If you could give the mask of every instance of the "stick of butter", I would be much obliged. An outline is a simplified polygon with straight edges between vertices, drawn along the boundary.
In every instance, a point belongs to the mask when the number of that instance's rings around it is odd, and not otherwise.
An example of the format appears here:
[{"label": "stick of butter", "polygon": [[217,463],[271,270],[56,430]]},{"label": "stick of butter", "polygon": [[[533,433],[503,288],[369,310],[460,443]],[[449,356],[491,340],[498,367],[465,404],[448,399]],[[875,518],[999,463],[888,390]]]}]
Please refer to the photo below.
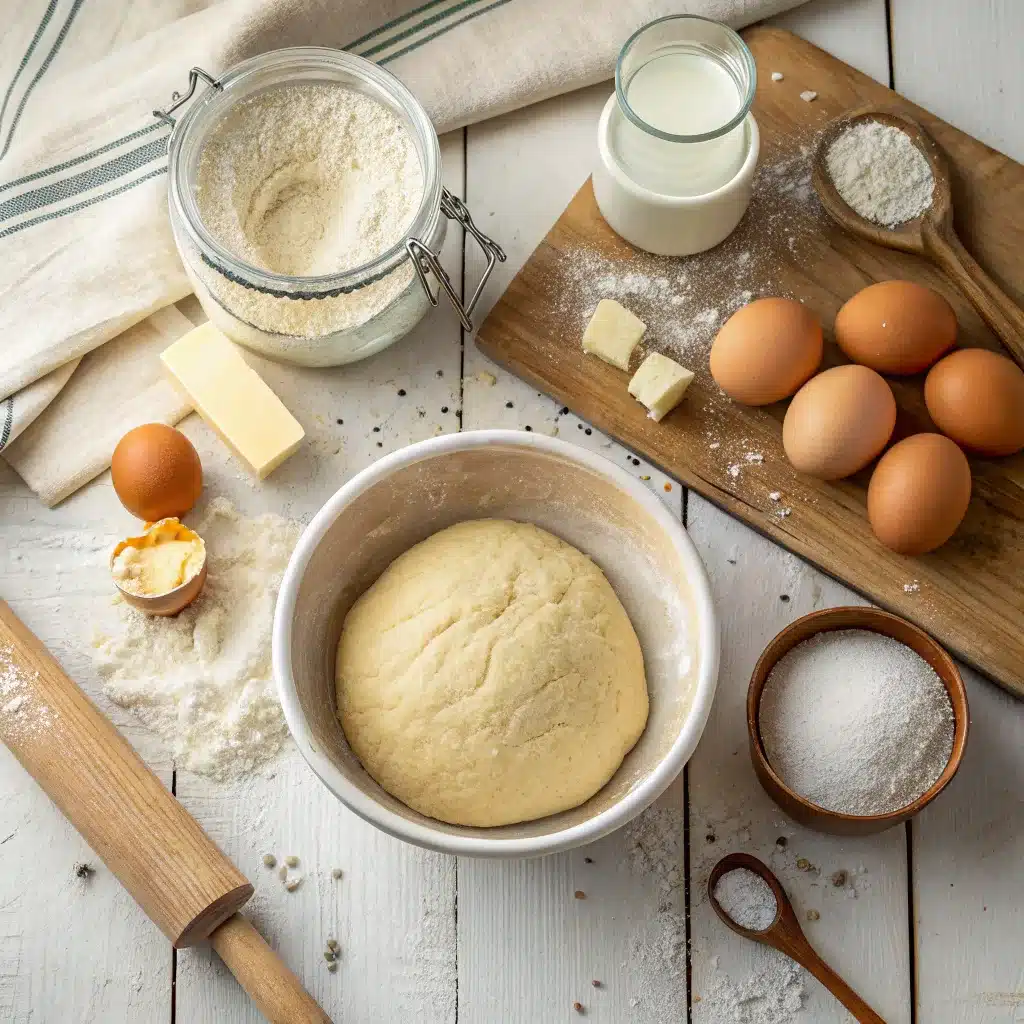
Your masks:
[{"label": "stick of butter", "polygon": [[161,353],[161,360],[174,381],[186,394],[196,411],[258,478],[263,479],[296,451],[304,436],[303,429],[257,372],[246,363],[237,347],[210,322],[191,331]]},{"label": "stick of butter", "polygon": [[649,417],[658,422],[678,404],[695,374],[664,355],[655,352],[648,355],[627,385],[628,392],[649,409]]},{"label": "stick of butter", "polygon": [[646,330],[646,324],[615,300],[601,299],[583,335],[582,346],[584,350],[623,370],[628,370],[630,356]]}]

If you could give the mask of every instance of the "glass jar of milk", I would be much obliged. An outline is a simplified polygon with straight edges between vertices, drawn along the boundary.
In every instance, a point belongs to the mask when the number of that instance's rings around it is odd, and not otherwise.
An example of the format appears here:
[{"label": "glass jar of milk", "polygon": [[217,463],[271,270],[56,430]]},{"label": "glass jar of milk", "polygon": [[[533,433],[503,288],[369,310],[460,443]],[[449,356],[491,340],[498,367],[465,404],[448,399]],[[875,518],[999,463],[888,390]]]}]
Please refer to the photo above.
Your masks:
[{"label": "glass jar of milk", "polygon": [[673,253],[694,252],[718,243],[735,227],[747,206],[758,147],[757,126],[749,112],[756,86],[756,70],[752,55],[742,39],[727,26],[696,16],[682,15],[659,19],[638,30],[623,46],[616,68],[615,92],[602,115],[599,130],[600,163],[593,182],[600,208],[613,228],[642,248]]}]

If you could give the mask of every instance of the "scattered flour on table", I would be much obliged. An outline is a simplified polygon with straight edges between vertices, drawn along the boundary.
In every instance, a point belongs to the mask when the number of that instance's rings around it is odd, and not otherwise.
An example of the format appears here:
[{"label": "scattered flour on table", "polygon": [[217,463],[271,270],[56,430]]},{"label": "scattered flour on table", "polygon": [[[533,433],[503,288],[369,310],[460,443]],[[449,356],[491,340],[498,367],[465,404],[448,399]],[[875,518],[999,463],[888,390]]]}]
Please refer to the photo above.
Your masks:
[{"label": "scattered flour on table", "polygon": [[51,725],[57,714],[53,709],[37,700],[32,699],[33,693],[25,669],[17,662],[14,650],[5,642],[0,642],[0,739],[6,736],[11,738],[44,730]]},{"label": "scattered flour on table", "polygon": [[409,927],[403,936],[401,958],[402,980],[391,999],[392,1019],[449,1021],[456,1019],[456,998],[457,986],[455,953],[456,945],[455,922],[447,907],[441,905],[445,891],[433,888],[425,898],[420,919]]},{"label": "scattered flour on table", "polygon": [[893,639],[867,630],[841,630],[818,634],[796,646],[779,661],[766,681],[760,708],[760,730],[769,762],[785,783],[806,798],[826,809],[857,815],[883,814],[905,807],[932,786],[949,762],[954,736],[954,715],[945,686],[930,665],[909,647]]},{"label": "scattered flour on table", "polygon": [[695,992],[701,999],[693,1005],[693,1024],[788,1024],[798,1019],[805,998],[804,971],[790,959],[772,948],[755,945],[753,952],[755,967],[752,973],[740,983],[718,969],[718,957],[711,957],[712,973],[709,984]]},{"label": "scattered flour on table", "polygon": [[682,807],[653,805],[625,827],[628,870],[635,876],[652,880],[657,892],[657,911],[653,918],[630,938],[629,981],[636,986],[630,1000],[633,1006],[642,1008],[641,1018],[646,1021],[668,1022],[679,1020],[679,1008],[686,1001],[686,941],[684,853],[684,813]]},{"label": "scattered flour on table", "polygon": [[917,217],[931,206],[934,190],[934,177],[928,162],[907,133],[893,126],[874,121],[860,121],[843,131],[829,147],[826,158],[828,172],[840,195],[858,214],[877,224],[893,227]]},{"label": "scattered flour on table", "polygon": [[714,895],[720,906],[735,923],[748,930],[763,931],[772,924],[778,909],[777,901],[771,888],[762,877],[749,869],[739,868],[727,872],[720,877],[714,888]]},{"label": "scattered flour on table", "polygon": [[[623,868],[639,879],[647,879],[656,887],[657,909],[651,920],[630,937],[629,960],[622,965],[632,986],[627,995],[635,1020],[663,1024],[680,1021],[679,1006],[686,1003],[686,923],[684,909],[684,809],[662,804],[648,809],[625,827],[626,856]],[[752,970],[739,980],[721,970],[717,956],[694,965],[703,979],[694,985],[693,1024],[791,1024],[800,1020],[805,997],[806,973],[790,959],[772,949],[745,943],[751,950]],[[724,850],[751,844],[750,818],[734,805],[731,793],[714,825],[691,821],[691,841],[705,837],[691,848],[694,876],[703,878]],[[790,849],[778,848],[792,872],[802,860]],[[699,884],[693,892],[695,900],[706,899]],[[774,825],[782,832],[789,823],[782,819]],[[772,863],[777,873],[787,865]],[[829,884],[829,892],[840,892]]]},{"label": "scattered flour on table", "polygon": [[269,513],[252,519],[241,516],[226,499],[216,498],[196,529],[207,543],[208,578],[200,597],[175,618],[150,617],[121,602],[115,606],[117,621],[107,633],[99,632],[93,640],[94,661],[105,683],[104,692],[114,703],[129,710],[170,744],[176,765],[223,781],[245,776],[275,757],[287,739],[287,729],[271,675],[271,635],[274,609],[280,580],[301,529],[299,524]]}]

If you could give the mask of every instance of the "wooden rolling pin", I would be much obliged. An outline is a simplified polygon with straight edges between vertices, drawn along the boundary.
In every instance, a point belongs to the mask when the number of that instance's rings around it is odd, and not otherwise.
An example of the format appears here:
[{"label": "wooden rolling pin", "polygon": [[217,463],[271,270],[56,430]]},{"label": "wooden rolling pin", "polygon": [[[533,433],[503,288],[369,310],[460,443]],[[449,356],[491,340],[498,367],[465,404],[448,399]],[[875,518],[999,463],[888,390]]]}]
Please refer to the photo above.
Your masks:
[{"label": "wooden rolling pin", "polygon": [[253,887],[207,835],[1,598],[0,603],[0,738],[177,949],[208,940],[271,1024],[331,1024],[330,1019],[309,995],[298,980],[239,911],[253,893]]}]

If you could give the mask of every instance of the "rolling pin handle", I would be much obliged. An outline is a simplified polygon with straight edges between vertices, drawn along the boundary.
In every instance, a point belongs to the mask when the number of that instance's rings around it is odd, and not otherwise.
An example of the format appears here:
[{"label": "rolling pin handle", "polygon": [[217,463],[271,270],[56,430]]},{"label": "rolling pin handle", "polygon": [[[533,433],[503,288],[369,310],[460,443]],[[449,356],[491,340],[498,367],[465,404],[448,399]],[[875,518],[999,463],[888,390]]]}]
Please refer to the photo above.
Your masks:
[{"label": "rolling pin handle", "polygon": [[268,944],[248,919],[236,913],[216,929],[209,937],[211,945],[264,1016],[273,1024],[332,1024],[331,1019],[304,989],[300,981]]}]

